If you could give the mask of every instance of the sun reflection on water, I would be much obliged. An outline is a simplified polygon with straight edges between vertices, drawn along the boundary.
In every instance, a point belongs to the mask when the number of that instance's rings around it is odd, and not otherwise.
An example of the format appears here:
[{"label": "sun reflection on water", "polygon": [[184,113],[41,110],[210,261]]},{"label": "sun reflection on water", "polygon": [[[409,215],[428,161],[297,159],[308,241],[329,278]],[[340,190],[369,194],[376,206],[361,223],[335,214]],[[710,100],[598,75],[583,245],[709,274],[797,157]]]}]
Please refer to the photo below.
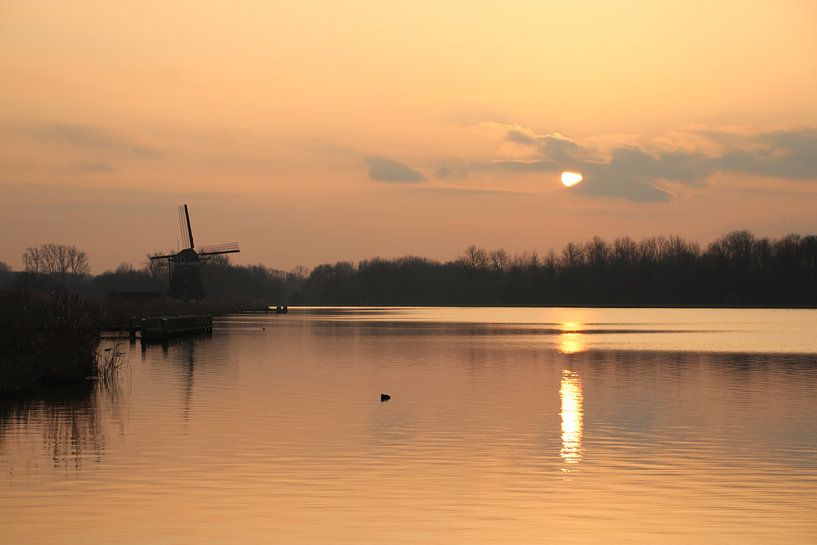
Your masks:
[{"label": "sun reflection on water", "polygon": [[559,351],[564,354],[569,355],[578,353],[584,351],[585,347],[582,335],[578,333],[564,333],[559,336]]},{"label": "sun reflection on water", "polygon": [[561,353],[568,355],[579,353],[585,350],[585,345],[583,336],[581,333],[582,324],[575,322],[563,322],[560,328],[562,332],[558,340],[558,348]]},{"label": "sun reflection on water", "polygon": [[576,464],[581,461],[583,454],[582,440],[583,428],[583,396],[581,379],[576,372],[564,369],[562,373],[560,392],[561,406],[561,437],[562,443],[560,454],[563,461],[568,464]]}]

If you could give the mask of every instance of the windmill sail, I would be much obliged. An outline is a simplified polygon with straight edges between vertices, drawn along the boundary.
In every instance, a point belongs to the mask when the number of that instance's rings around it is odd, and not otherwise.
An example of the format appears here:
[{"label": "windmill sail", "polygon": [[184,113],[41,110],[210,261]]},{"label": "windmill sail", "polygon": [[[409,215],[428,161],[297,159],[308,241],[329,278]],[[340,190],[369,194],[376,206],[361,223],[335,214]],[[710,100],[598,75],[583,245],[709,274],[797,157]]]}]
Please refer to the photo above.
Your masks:
[{"label": "windmill sail", "polygon": [[229,243],[207,246],[200,247],[197,253],[201,256],[214,255],[240,252],[239,243],[237,242],[231,242]]},{"label": "windmill sail", "polygon": [[180,234],[183,245],[182,249],[193,248],[194,245],[190,220],[189,215],[188,206],[186,204],[178,206],[179,224]]},{"label": "windmill sail", "polygon": [[203,299],[205,296],[199,271],[202,265],[214,256],[240,252],[239,244],[236,242],[202,247],[195,250],[188,205],[179,205],[178,211],[181,240],[184,247],[175,253],[161,254],[150,256],[150,260],[167,260],[170,277],[170,285],[168,295],[172,298],[186,300],[192,300]]}]

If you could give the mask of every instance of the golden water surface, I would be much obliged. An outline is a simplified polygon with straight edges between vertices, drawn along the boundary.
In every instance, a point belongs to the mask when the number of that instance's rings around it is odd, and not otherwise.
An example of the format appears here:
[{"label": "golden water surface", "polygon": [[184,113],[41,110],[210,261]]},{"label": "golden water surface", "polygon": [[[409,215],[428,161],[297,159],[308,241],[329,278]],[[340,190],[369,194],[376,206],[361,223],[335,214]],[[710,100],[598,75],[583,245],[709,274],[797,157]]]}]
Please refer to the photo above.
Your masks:
[{"label": "golden water surface", "polygon": [[[211,338],[189,339],[162,346],[126,345],[128,364],[115,384],[58,392],[0,409],[0,542],[4,544],[405,544],[448,543],[475,544],[817,544],[817,312],[809,310],[479,309],[341,309],[293,308],[288,315],[241,315],[221,319]],[[391,401],[380,403],[380,392],[390,393]]]}]

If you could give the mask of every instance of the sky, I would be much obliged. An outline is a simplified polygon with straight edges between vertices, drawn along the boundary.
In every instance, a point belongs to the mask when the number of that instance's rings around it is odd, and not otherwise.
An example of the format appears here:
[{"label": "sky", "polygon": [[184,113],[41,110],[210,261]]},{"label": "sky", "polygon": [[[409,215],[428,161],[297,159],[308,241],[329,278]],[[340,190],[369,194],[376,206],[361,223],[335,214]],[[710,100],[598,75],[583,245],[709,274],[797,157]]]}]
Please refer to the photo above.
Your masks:
[{"label": "sky", "polygon": [[[20,269],[25,248],[47,242],[71,244],[85,250],[96,274],[126,261],[141,266],[147,253],[175,249],[179,243],[176,206],[189,203],[196,244],[240,241],[242,251],[233,260],[288,270],[297,265],[413,254],[444,260],[456,257],[470,244],[516,252],[543,251],[592,237],[679,235],[706,243],[729,230],[748,229],[765,236],[817,232],[817,1],[740,1],[392,1],[71,1],[2,0],[0,14],[0,260]],[[559,182],[562,170],[581,172],[584,181],[568,189]]]}]

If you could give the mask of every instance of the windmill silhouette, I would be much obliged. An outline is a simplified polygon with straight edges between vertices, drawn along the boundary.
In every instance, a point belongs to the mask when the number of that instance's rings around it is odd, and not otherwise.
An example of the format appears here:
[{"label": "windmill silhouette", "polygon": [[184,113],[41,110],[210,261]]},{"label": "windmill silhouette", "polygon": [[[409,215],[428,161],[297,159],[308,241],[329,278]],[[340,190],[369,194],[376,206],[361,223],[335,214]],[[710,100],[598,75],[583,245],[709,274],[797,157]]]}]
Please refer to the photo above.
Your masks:
[{"label": "windmill silhouette", "polygon": [[238,242],[201,247],[196,251],[194,242],[189,214],[188,204],[179,206],[179,223],[182,240],[184,247],[175,254],[157,255],[149,257],[152,261],[161,260],[168,260],[170,283],[168,295],[172,299],[191,300],[203,299],[205,295],[201,280],[200,271],[202,264],[211,259],[213,256],[240,252]]}]

